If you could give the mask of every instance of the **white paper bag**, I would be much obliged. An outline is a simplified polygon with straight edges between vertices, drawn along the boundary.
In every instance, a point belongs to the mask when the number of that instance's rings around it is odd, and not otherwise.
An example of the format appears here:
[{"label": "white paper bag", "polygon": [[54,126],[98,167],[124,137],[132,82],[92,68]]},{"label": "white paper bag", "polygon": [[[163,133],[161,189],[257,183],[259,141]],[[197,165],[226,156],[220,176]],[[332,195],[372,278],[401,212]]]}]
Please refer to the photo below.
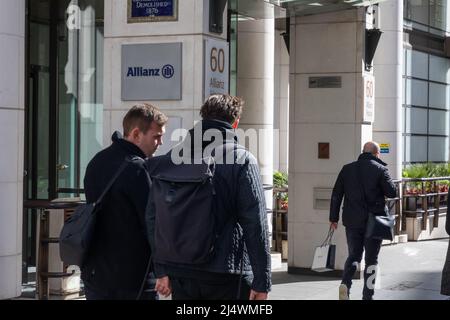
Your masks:
[{"label": "white paper bag", "polygon": [[311,269],[314,271],[319,272],[323,272],[330,271],[334,270],[335,252],[336,247],[335,246],[330,244],[331,245],[327,245],[321,246],[316,248],[315,251],[313,262]]}]

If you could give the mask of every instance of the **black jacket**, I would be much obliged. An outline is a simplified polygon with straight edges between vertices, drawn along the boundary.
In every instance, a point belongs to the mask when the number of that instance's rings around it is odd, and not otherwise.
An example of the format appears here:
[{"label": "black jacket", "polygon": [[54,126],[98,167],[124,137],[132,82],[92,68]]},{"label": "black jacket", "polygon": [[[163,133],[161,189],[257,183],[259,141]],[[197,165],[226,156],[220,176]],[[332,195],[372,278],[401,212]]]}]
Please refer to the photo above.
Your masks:
[{"label": "black jacket", "polygon": [[[450,234],[450,218],[449,220],[450,212],[450,200],[448,200],[447,210],[446,221],[446,231],[449,236]],[[450,190],[449,193],[448,199],[450,199]]]},{"label": "black jacket", "polygon": [[[144,161],[130,163],[120,175],[104,199],[98,215],[92,249],[90,250],[87,262],[82,271],[82,279],[89,282],[97,288],[104,290],[115,290],[127,292],[138,292],[143,281],[150,256],[150,252],[145,226],[145,212],[149,196],[150,182]],[[124,161],[128,158],[137,157],[145,158],[146,157],[139,147],[123,139],[117,131],[112,138],[113,144],[96,155],[88,165],[84,181],[87,202],[91,203],[97,200],[110,180]]]},{"label": "black jacket", "polygon": [[[259,292],[268,292],[271,288],[271,261],[268,232],[268,228],[265,198],[258,165],[256,159],[246,150],[242,147],[236,147],[234,151],[234,159],[244,159],[236,164],[217,164],[213,181],[216,192],[216,211],[218,220],[217,224],[222,230],[216,243],[214,257],[209,263],[197,266],[163,265],[164,273],[173,276],[205,279],[220,274],[240,274],[240,265],[242,252],[244,252],[243,267],[243,274],[249,278],[253,278],[252,289]],[[201,123],[203,132],[209,129],[216,129],[222,132],[225,143],[233,143],[237,146],[237,137],[228,123],[214,120],[203,120]],[[201,144],[202,152],[211,142],[207,141]],[[192,139],[191,154],[194,154],[194,139]],[[245,250],[241,250],[244,238]],[[192,129],[189,133],[194,137]]]},{"label": "black jacket", "polygon": [[365,210],[363,199],[364,197],[359,180],[359,175],[365,192],[366,202],[369,210],[374,213],[381,215],[385,214],[385,197],[392,198],[396,196],[396,189],[384,162],[369,153],[364,153],[359,156],[358,161],[345,165],[339,174],[332,193],[330,212],[330,222],[338,222],[341,205],[343,197],[345,196],[343,211],[343,222],[344,226],[352,228],[365,228],[368,216],[367,210]]}]

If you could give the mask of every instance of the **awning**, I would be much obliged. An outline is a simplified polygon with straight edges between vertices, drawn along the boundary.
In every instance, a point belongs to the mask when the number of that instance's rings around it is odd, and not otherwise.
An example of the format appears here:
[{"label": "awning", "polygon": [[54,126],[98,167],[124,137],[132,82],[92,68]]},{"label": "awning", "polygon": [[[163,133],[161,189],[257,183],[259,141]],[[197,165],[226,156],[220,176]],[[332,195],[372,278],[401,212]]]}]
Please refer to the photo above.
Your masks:
[{"label": "awning", "polygon": [[282,18],[288,16],[299,16],[344,10],[347,9],[364,6],[368,6],[382,2],[387,0],[229,0],[231,9],[240,15],[256,19]]}]

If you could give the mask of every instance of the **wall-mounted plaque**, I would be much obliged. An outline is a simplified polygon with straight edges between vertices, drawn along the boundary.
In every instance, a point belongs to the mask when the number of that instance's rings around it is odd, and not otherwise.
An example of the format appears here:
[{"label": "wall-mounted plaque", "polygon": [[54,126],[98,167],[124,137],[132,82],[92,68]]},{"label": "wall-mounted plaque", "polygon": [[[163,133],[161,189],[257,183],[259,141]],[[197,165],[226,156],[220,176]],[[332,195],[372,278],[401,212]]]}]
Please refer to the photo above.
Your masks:
[{"label": "wall-mounted plaque", "polygon": [[171,100],[181,100],[182,96],[182,92],[181,88],[182,82],[182,43],[152,43],[150,44],[126,44],[122,45],[122,79],[121,83],[122,91],[122,101]]},{"label": "wall-mounted plaque", "polygon": [[342,86],[342,80],[341,76],[323,76],[321,77],[309,77],[309,88],[341,88]]},{"label": "wall-mounted plaque", "polygon": [[173,21],[178,21],[178,0],[128,0],[128,23],[150,22]]}]

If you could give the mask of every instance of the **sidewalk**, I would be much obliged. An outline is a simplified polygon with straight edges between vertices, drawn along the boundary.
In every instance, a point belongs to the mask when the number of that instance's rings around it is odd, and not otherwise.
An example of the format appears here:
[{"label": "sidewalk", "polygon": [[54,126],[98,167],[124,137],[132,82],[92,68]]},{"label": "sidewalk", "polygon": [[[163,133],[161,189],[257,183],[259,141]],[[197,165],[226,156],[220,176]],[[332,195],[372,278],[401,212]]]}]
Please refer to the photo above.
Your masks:
[{"label": "sidewalk", "polygon": [[[441,274],[447,251],[449,239],[405,243],[382,247],[379,258],[380,289],[376,289],[374,299],[379,300],[448,300],[450,297],[440,295]],[[288,265],[283,264],[284,270],[273,272],[273,287],[270,296],[270,300],[337,300],[340,279],[318,276],[307,276],[288,274],[286,270]],[[354,280],[351,295],[351,300],[361,300],[363,280]]]},{"label": "sidewalk", "polygon": [[[441,273],[445,260],[449,239],[405,243],[382,247],[379,258],[380,274],[380,289],[376,289],[375,300],[450,300],[448,296],[440,295]],[[272,291],[269,295],[269,300],[337,300],[340,279],[318,276],[308,276],[287,274],[287,264],[283,264],[283,269],[273,271],[273,284]],[[363,280],[354,280],[351,295],[351,300],[361,300]],[[17,300],[33,300],[32,296],[27,298],[23,296]],[[69,299],[74,300],[82,300],[86,298],[77,296]],[[62,298],[53,296],[50,298],[58,300]],[[29,294],[35,295],[31,291]]]}]

